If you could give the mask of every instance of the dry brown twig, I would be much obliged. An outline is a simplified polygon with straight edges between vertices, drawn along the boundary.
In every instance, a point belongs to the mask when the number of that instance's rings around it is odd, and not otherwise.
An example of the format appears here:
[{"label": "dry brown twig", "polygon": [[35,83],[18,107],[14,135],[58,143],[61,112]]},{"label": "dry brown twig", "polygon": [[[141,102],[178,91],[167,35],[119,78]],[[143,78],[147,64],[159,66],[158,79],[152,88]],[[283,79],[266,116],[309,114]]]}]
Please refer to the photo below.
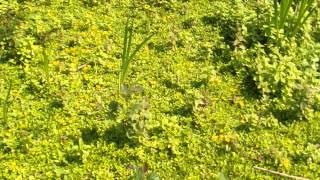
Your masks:
[{"label": "dry brown twig", "polygon": [[266,172],[280,176],[289,178],[299,180],[311,180],[303,177],[301,177],[295,176],[279,172],[271,170],[270,170],[256,166],[253,167],[253,168],[258,170]]}]

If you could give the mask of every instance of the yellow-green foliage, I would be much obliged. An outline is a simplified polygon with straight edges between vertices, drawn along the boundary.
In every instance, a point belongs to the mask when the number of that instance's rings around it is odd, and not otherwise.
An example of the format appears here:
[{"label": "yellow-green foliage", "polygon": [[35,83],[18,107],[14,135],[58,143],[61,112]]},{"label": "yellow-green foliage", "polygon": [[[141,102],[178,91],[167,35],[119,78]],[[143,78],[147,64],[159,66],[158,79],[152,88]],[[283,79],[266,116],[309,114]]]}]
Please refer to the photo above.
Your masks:
[{"label": "yellow-green foliage", "polygon": [[[319,146],[320,134],[319,59],[320,54],[319,39],[319,12],[313,13],[295,38],[290,40],[285,36],[276,33],[276,29],[268,24],[273,16],[272,1],[210,0],[144,0],[132,2],[128,0],[0,0],[0,179],[209,179],[276,179],[273,175],[254,170],[253,165],[293,175],[314,179],[320,178],[320,153]],[[139,51],[130,65],[130,71],[127,75],[121,99],[118,95],[119,65],[123,48],[123,37],[126,21],[133,11],[135,15],[135,39],[132,43],[133,47],[150,35],[155,34]]]}]

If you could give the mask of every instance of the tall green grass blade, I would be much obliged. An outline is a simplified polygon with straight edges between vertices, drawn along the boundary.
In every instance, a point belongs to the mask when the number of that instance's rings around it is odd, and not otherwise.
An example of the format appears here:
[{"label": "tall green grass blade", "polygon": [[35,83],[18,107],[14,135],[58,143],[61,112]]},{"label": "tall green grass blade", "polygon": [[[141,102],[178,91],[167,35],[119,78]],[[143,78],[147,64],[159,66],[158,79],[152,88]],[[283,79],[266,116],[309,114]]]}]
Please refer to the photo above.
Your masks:
[{"label": "tall green grass blade", "polygon": [[306,22],[307,20],[315,10],[315,7],[312,7],[315,0],[302,0],[298,2],[297,1],[298,5],[294,10],[294,16],[290,18],[290,9],[294,3],[294,1],[292,0],[281,0],[278,4],[278,0],[274,0],[273,3],[274,15],[273,19],[273,23],[275,27],[278,31],[283,30],[285,34],[288,38],[294,37]]},{"label": "tall green grass blade", "polygon": [[280,4],[280,8],[279,12],[280,10],[279,23],[279,28],[281,29],[283,26],[282,25],[284,18],[285,10],[285,6],[287,2],[287,0],[281,0]]},{"label": "tall green grass blade", "polygon": [[126,22],[124,35],[123,42],[123,48],[121,64],[119,66],[120,69],[119,74],[118,85],[118,89],[119,95],[121,90],[121,85],[123,84],[122,80],[123,72],[124,67],[123,66],[125,63],[127,58],[128,50],[128,40],[129,28],[129,24],[130,18],[129,16]]},{"label": "tall green grass blade", "polygon": [[129,28],[128,43],[128,48],[126,56],[126,57],[127,62],[130,55],[132,43],[133,36],[134,20],[135,19],[131,19],[130,22],[130,24],[128,28]]},{"label": "tall green grass blade", "polygon": [[279,28],[283,29],[287,18],[288,18],[288,14],[293,0],[283,0],[281,1],[280,10],[280,23]]},{"label": "tall green grass blade", "polygon": [[126,60],[127,49],[128,45],[128,41],[129,27],[128,29],[129,25],[129,21],[130,19],[128,18],[126,23],[124,35],[123,44],[122,60],[122,64],[120,65],[124,65],[123,64]]},{"label": "tall green grass blade", "polygon": [[274,0],[273,9],[274,7],[274,18],[273,18],[276,29],[280,28],[279,27],[279,23],[278,19],[279,15],[278,6],[278,1],[276,0]]},{"label": "tall green grass blade", "polygon": [[301,28],[309,18],[316,9],[317,8],[312,8],[307,15],[303,18],[297,20],[293,28],[293,30],[291,34],[291,37],[295,36]]},{"label": "tall green grass blade", "polygon": [[316,9],[315,7],[312,7],[314,0],[302,0],[300,5],[296,11],[297,11],[297,18],[295,22],[293,23],[293,27],[290,29],[292,30],[290,36],[292,37],[296,35],[297,33],[302,27],[308,19]]},{"label": "tall green grass blade", "polygon": [[153,35],[154,37],[154,34],[153,34],[149,36],[145,39],[144,40],[144,41],[137,46],[133,52],[128,58],[126,61],[125,65],[124,63],[123,72],[123,77],[122,75],[121,79],[122,77],[121,82],[123,82],[127,74],[127,72],[129,68],[130,63],[140,49],[152,38]]},{"label": "tall green grass blade", "polygon": [[307,0],[302,0],[300,5],[297,11],[298,11],[298,18],[296,22],[300,22],[298,21],[301,20],[305,14],[308,8]]},{"label": "tall green grass blade", "polygon": [[149,36],[145,39],[144,40],[143,42],[139,44],[129,58],[131,60],[132,60],[138,51],[154,36],[154,34],[153,34]]},{"label": "tall green grass blade", "polygon": [[155,34],[153,34],[149,36],[145,39],[136,47],[132,53],[131,52],[132,48],[132,44],[134,33],[133,28],[134,30],[134,20],[129,17],[128,18],[125,27],[124,37],[123,42],[123,49],[121,63],[119,66],[120,68],[118,80],[118,89],[119,95],[121,94],[121,90],[129,68],[131,62],[137,53],[147,42],[147,41],[151,39],[151,37]]},{"label": "tall green grass blade", "polygon": [[43,63],[43,68],[45,75],[45,77],[48,84],[49,82],[49,60],[50,62],[49,57],[47,51],[46,52],[45,48],[42,49]]},{"label": "tall green grass blade", "polygon": [[132,19],[129,23],[131,24],[128,27],[128,32],[127,43],[128,41],[127,50],[125,56],[125,60],[122,65],[123,66],[122,69],[121,83],[123,83],[124,80],[128,70],[131,59],[128,57],[130,57],[130,53],[132,44],[133,34],[133,21]]}]

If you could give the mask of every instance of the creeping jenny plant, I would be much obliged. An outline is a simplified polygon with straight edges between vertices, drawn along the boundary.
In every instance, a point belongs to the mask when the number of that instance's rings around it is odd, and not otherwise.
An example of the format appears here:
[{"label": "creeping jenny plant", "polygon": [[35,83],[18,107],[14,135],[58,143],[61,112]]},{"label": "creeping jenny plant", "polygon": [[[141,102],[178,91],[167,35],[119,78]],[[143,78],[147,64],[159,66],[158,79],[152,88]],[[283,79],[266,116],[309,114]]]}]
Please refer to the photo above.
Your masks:
[{"label": "creeping jenny plant", "polygon": [[[320,50],[318,34],[319,28],[310,23],[318,24],[320,17],[314,12],[306,22],[305,31],[297,48],[294,41],[281,41],[282,50],[274,45],[274,34],[268,35],[269,28],[261,25],[269,19],[272,8],[272,0],[264,1],[218,0],[136,0],[134,39],[129,53],[123,53],[123,64],[128,63],[125,58],[132,56],[136,46],[151,32],[158,32],[147,44],[150,51],[139,50],[139,62],[129,62],[135,74],[122,80],[122,87],[130,86],[121,90],[121,98],[116,97],[119,73],[122,65],[120,46],[125,45],[128,52],[128,39],[122,45],[122,35],[118,36],[119,30],[124,28],[131,0],[108,0],[104,1],[90,0],[69,1],[63,0],[40,1],[0,0],[0,58],[0,121],[2,122],[2,107],[8,93],[8,81],[4,81],[3,77],[13,80],[8,103],[8,116],[6,126],[0,125],[0,179],[126,179],[136,174],[145,178],[154,171],[160,179],[214,179],[219,177],[233,179],[276,179],[270,174],[257,171],[252,167],[257,166],[280,172],[312,179],[319,179],[320,171],[319,133],[320,129],[320,105],[313,102],[319,94],[316,89],[320,86],[314,82],[318,80]],[[141,172],[141,168],[129,169],[128,164],[140,165],[148,164],[148,171]],[[47,47],[41,43],[41,35],[50,33],[50,42],[46,41]],[[296,119],[295,111],[302,109],[304,120]],[[242,77],[242,70],[250,75],[247,80]],[[47,61],[42,57],[44,51],[48,57]],[[291,7],[289,20],[294,16]],[[50,84],[45,80],[48,71]],[[262,100],[259,93],[269,98]],[[127,76],[133,71],[127,69]],[[127,99],[123,90],[128,91]],[[131,29],[127,29],[127,39]],[[262,8],[257,12],[257,5]]]}]

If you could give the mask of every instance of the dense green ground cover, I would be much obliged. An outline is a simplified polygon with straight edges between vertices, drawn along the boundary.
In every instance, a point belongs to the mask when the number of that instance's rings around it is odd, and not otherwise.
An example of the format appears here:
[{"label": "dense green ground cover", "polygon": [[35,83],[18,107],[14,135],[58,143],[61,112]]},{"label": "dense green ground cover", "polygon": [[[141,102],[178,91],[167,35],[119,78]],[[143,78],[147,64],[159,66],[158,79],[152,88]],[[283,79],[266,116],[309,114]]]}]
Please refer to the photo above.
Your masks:
[{"label": "dense green ground cover", "polygon": [[[255,170],[253,165],[293,175],[315,179],[320,178],[320,99],[319,94],[320,16],[317,8],[294,38],[287,38],[285,32],[277,31],[271,25],[273,1],[209,0],[141,0],[132,5],[128,0],[0,0],[0,98],[1,102],[0,119],[0,179],[127,179],[133,172],[132,167],[148,164],[148,172],[154,172],[162,179],[214,179],[220,172],[232,179],[272,179],[276,176]],[[118,77],[123,41],[124,27],[129,14],[134,14],[135,24],[135,45],[151,34],[156,33],[132,61],[121,97],[118,94]]]}]

